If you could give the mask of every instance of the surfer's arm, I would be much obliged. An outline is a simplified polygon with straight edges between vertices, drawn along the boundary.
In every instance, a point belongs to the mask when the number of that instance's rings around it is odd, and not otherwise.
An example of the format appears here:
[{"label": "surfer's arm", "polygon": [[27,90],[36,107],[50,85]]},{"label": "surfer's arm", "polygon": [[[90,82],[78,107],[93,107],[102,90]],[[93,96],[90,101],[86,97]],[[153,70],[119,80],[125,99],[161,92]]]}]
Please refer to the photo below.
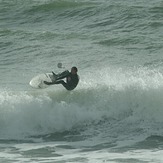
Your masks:
[{"label": "surfer's arm", "polygon": [[69,76],[70,72],[67,70],[57,75],[57,77],[58,75],[57,80],[63,79]]}]

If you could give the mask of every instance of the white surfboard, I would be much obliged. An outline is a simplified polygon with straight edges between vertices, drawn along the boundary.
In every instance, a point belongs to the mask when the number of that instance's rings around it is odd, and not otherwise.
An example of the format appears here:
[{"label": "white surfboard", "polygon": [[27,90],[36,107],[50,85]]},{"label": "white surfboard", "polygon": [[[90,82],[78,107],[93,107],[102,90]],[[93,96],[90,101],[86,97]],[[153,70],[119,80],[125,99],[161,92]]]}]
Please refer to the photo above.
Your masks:
[{"label": "white surfboard", "polygon": [[52,73],[47,73],[43,74],[40,74],[32,78],[30,82],[29,81],[29,85],[33,87],[34,88],[43,89],[49,87],[49,85],[47,85],[43,82],[45,81],[50,82],[54,82],[56,80]]}]

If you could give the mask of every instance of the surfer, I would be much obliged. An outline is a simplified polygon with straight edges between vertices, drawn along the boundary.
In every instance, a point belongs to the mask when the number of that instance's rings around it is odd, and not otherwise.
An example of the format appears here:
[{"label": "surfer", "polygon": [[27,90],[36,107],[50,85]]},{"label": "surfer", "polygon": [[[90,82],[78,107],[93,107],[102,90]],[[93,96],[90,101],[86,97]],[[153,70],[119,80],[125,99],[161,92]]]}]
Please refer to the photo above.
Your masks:
[{"label": "surfer", "polygon": [[[72,90],[77,86],[79,81],[79,77],[77,73],[78,69],[76,67],[72,67],[71,70],[71,72],[70,72],[67,70],[63,72],[60,74],[56,74],[53,72],[52,72],[54,76],[56,79],[54,82],[50,82],[44,81],[45,84],[49,85],[58,84],[62,84],[66,89],[70,91],[71,90]],[[63,79],[66,78],[66,83],[64,80],[60,80]]]}]

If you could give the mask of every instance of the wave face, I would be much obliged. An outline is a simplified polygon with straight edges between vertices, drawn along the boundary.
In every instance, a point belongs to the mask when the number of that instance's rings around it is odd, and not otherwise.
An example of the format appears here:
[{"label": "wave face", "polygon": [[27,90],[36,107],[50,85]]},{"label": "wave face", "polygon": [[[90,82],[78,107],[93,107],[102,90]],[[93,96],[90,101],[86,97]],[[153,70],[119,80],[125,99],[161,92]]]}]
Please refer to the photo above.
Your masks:
[{"label": "wave face", "polygon": [[[83,134],[91,128],[94,130],[98,130],[105,135],[106,134],[110,134],[110,130],[113,135],[133,135],[136,133],[148,135],[155,134],[162,135],[162,122],[163,124],[162,115],[163,114],[162,107],[163,106],[162,99],[163,92],[162,90],[163,86],[162,81],[163,77],[161,73],[145,69],[139,69],[125,72],[121,69],[118,70],[104,69],[101,74],[96,72],[94,75],[89,74],[90,80],[83,79],[80,84],[79,89],[73,92],[65,92],[62,88],[54,90],[38,91],[26,91],[19,92],[3,90],[1,91],[0,102],[0,131],[1,129],[0,137],[9,139],[14,138],[22,138],[50,134],[54,134],[59,132],[63,133],[69,131],[69,132],[78,131]],[[103,73],[105,73],[105,77],[103,77]],[[106,127],[109,133],[106,132]],[[106,72],[110,72],[107,75]]]},{"label": "wave face", "polygon": [[[162,158],[163,120],[162,121],[163,109],[163,61],[162,57],[163,51],[163,41],[162,32],[163,23],[162,19],[163,15],[163,4],[162,0],[149,1],[144,0],[126,1],[118,0],[115,1],[103,0],[0,0],[0,150],[0,157],[3,162],[48,162],[52,160],[52,162],[96,162],[100,163],[107,162],[163,162]],[[66,91],[61,85],[55,85],[42,90],[30,88],[29,81],[38,74],[55,72],[59,73],[66,69],[70,70],[72,66],[78,67],[80,79],[79,85],[71,92]],[[57,63],[63,63],[63,69],[57,68]]]}]

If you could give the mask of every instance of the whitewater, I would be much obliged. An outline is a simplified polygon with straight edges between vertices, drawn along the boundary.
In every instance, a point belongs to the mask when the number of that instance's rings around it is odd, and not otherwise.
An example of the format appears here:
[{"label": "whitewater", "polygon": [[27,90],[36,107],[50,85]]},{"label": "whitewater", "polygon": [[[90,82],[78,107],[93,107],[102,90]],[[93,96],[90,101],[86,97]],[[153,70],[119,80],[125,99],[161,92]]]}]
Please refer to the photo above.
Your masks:
[{"label": "whitewater", "polygon": [[[128,162],[133,163],[138,162],[142,163],[147,162],[152,162],[159,163],[163,162],[163,66],[163,61],[162,57],[163,51],[163,4],[161,0],[152,1],[138,0],[133,1],[89,0],[29,0],[25,1],[19,0],[0,0],[0,104],[0,162],[21,162],[46,162],[66,163],[70,162],[79,163],[117,163]],[[36,75],[53,71],[57,73],[64,71],[66,69],[70,70],[72,66],[78,67],[78,73],[80,77],[79,83],[75,90],[71,91],[65,90],[62,85],[54,85],[44,89],[35,89],[29,86],[29,82]],[[65,68],[58,68],[57,64],[61,62]]]}]

